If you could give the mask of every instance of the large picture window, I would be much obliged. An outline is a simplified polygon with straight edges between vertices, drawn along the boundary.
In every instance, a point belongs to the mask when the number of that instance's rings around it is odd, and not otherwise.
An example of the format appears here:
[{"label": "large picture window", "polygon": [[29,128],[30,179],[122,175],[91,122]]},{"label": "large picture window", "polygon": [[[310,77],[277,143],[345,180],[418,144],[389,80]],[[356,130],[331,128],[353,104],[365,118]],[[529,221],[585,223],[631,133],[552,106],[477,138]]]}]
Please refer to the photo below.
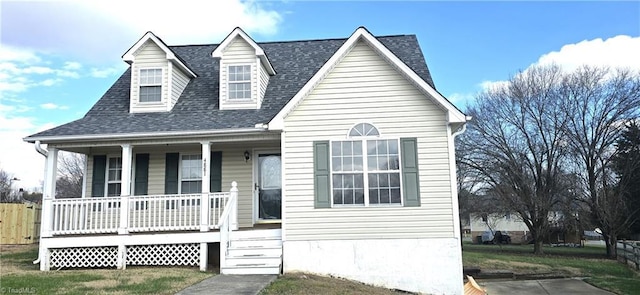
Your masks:
[{"label": "large picture window", "polygon": [[378,130],[372,124],[362,123],[356,125],[349,133],[349,140],[331,141],[331,166],[332,200],[333,205],[386,205],[402,203],[401,190],[399,143],[398,139],[380,139]]},{"label": "large picture window", "polygon": [[228,98],[231,100],[244,100],[251,99],[251,65],[241,65],[239,66],[228,66],[228,88],[229,86]]},{"label": "large picture window", "polygon": [[162,69],[140,69],[140,85],[139,102],[161,102],[162,94]]}]

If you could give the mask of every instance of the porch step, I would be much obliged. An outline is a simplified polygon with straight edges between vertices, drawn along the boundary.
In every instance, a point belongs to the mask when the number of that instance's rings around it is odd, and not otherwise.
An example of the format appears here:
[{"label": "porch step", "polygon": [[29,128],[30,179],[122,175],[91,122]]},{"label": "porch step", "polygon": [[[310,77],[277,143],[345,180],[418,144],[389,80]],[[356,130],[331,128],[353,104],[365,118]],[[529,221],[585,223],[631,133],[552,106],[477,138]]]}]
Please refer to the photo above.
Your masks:
[{"label": "porch step", "polygon": [[254,265],[250,266],[230,266],[223,268],[223,274],[247,275],[256,274],[280,274],[280,265]]},{"label": "porch step", "polygon": [[243,257],[260,255],[269,256],[282,256],[282,246],[273,246],[271,247],[230,247],[228,250],[227,258],[238,257]]},{"label": "porch step", "polygon": [[227,265],[238,266],[244,266],[265,265],[279,265],[281,262],[281,255],[245,255],[243,256],[227,256],[226,261]]},{"label": "porch step", "polygon": [[281,229],[268,229],[266,230],[236,231],[232,232],[230,243],[226,257],[226,265],[220,270],[224,274],[279,274],[282,262],[282,250]]},{"label": "porch step", "polygon": [[281,238],[274,238],[270,237],[268,238],[257,238],[235,239],[231,239],[230,244],[230,249],[235,248],[244,248],[277,247],[281,247],[282,243]]},{"label": "porch step", "polygon": [[231,234],[231,240],[237,239],[258,238],[267,238],[271,237],[281,239],[282,235],[282,229],[260,229],[258,230],[243,230],[233,231]]}]

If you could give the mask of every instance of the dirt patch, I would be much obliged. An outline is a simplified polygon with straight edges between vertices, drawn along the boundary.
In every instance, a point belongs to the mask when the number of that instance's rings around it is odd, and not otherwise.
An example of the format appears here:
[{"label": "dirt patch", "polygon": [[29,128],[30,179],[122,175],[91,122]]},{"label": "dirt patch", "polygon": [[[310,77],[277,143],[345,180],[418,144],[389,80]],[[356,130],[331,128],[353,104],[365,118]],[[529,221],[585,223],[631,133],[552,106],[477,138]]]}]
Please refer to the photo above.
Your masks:
[{"label": "dirt patch", "polygon": [[0,245],[0,254],[10,254],[29,251],[33,249],[37,249],[38,248],[38,244],[27,244],[25,245]]},{"label": "dirt patch", "polygon": [[3,275],[7,275],[23,273],[26,272],[21,267],[14,264],[13,263],[3,262],[0,266],[0,273]]},{"label": "dirt patch", "polygon": [[262,295],[277,295],[281,294],[296,295],[327,294],[325,295],[352,294],[390,295],[394,294],[408,294],[404,292],[378,287],[372,286],[357,282],[340,278],[328,277],[306,274],[295,273],[281,276],[274,282],[260,293]]}]

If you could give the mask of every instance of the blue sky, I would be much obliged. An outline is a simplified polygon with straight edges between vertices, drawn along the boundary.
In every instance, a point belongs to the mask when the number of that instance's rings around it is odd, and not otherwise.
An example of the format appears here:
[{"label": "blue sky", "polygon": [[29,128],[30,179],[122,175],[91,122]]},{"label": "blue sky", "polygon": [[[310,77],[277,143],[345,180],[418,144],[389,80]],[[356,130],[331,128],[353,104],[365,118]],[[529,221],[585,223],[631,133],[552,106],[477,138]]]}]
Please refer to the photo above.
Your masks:
[{"label": "blue sky", "polygon": [[346,38],[359,26],[364,26],[375,35],[416,34],[438,90],[463,109],[479,91],[533,65],[555,62],[570,70],[581,64],[640,67],[640,2],[546,2],[510,2],[362,1],[258,1],[250,2],[234,0],[214,1],[183,0],[167,3],[160,1],[0,1],[0,162],[0,167],[22,180],[13,185],[31,190],[40,185],[44,161],[31,145],[22,142],[21,138],[42,130],[80,118],[127,68],[121,57],[146,31],[152,31],[170,45],[218,43],[236,26],[240,26],[257,41],[273,41],[303,39]]}]

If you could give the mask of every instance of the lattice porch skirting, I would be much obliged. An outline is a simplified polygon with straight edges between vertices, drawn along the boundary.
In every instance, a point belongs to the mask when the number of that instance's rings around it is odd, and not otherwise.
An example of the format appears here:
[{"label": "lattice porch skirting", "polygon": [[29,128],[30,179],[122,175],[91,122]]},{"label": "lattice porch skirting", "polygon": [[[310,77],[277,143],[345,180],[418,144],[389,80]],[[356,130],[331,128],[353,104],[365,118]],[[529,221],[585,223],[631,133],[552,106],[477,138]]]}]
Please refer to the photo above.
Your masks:
[{"label": "lattice porch skirting", "polygon": [[49,249],[49,260],[51,268],[55,269],[68,268],[117,268],[118,256],[124,257],[127,265],[144,265],[167,266],[198,266],[200,257],[200,245],[196,243],[188,244],[137,245],[129,245],[124,247],[124,253],[119,253],[119,247],[115,246],[93,247],[55,248]]}]

